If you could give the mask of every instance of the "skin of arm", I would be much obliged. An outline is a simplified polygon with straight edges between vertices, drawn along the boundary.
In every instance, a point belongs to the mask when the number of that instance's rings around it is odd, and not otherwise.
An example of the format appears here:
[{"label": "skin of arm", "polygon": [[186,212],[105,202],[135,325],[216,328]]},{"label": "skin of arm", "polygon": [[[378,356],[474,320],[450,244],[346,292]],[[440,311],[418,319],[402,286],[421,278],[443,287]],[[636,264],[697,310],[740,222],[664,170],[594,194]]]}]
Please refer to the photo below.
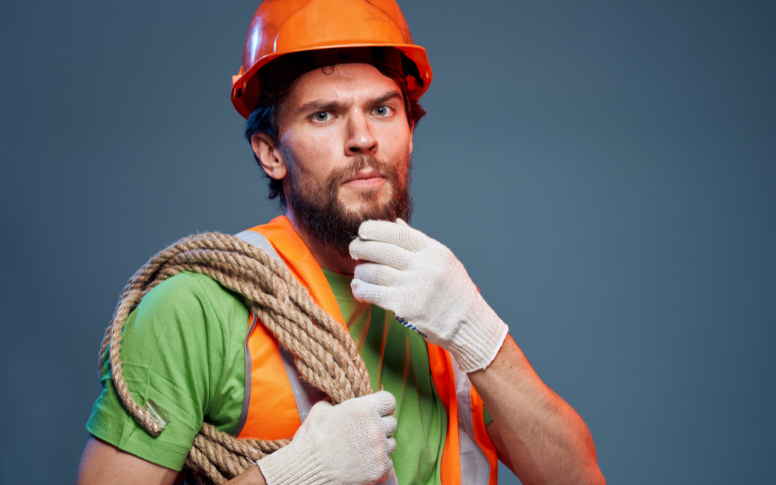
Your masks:
[{"label": "skin of arm", "polygon": [[561,398],[542,381],[511,336],[507,335],[504,343],[492,363],[484,369],[472,372],[468,376],[494,419],[486,429],[497,450],[500,460],[513,471],[524,485],[563,484],[606,484],[605,480],[598,466],[595,447],[587,427],[580,416]]},{"label": "skin of arm", "polygon": [[[152,485],[170,485],[174,484],[179,472],[153,463],[121,450],[110,444],[91,436],[88,440],[80,461],[77,474],[76,485],[100,485],[104,484],[119,485],[133,485],[137,484]],[[228,482],[227,485],[266,485],[264,478],[257,466]]]}]

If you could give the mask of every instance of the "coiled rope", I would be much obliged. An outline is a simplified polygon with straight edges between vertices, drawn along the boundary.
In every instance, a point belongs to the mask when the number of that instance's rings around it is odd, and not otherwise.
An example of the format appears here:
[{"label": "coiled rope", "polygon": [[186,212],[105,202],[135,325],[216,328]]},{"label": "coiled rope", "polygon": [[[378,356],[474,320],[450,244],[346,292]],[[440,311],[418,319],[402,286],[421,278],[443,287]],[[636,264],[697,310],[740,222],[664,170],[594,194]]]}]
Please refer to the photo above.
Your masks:
[{"label": "coiled rope", "polygon": [[[307,291],[294,277],[286,267],[261,250],[236,237],[219,233],[205,233],[184,238],[157,254],[132,277],[122,292],[113,317],[103,340],[100,353],[100,370],[107,349],[115,389],[127,410],[155,437],[165,428],[154,416],[153,411],[142,407],[134,400],[123,377],[120,355],[121,336],[127,317],[149,291],[165,280],[183,271],[191,271],[209,276],[225,287],[241,295],[245,302],[277,340],[294,354],[297,367],[304,378],[329,396],[334,404],[372,393],[366,368],[346,330],[315,303]],[[288,444],[290,440],[267,441],[252,439],[238,439],[203,423],[185,463],[185,469],[200,483],[223,483],[255,466],[256,461]]]}]

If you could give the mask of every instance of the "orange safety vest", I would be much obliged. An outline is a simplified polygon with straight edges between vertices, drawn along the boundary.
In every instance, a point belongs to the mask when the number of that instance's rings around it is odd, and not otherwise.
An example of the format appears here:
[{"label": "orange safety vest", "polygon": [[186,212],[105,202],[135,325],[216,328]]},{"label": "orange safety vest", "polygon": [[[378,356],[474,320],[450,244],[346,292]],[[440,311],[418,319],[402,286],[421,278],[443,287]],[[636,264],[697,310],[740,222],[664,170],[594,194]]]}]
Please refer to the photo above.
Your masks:
[{"label": "orange safety vest", "polygon": [[[257,325],[257,316],[250,314],[250,328],[245,344],[246,366],[245,391],[241,417],[234,433],[237,437],[271,440],[292,438],[314,404],[327,397],[324,393],[310,385],[301,378],[290,352],[280,346],[263,325]],[[427,343],[432,381],[448,412],[448,425],[441,463],[441,481],[443,485],[497,485],[497,453],[485,430],[483,402],[466,375],[448,352],[435,345]],[[254,227],[236,236],[262,249],[286,266],[302,285],[306,287],[316,303],[347,329],[336,299],[320,266],[285,216],[279,216],[267,224]]]}]

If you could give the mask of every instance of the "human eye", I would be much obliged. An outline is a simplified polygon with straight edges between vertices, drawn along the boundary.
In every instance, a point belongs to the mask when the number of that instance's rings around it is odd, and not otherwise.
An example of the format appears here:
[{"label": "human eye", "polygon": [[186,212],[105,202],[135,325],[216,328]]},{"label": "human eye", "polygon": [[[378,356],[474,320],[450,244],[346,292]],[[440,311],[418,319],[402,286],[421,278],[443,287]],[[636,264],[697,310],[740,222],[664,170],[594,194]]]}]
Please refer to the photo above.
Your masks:
[{"label": "human eye", "polygon": [[386,117],[390,116],[393,112],[393,110],[390,106],[384,105],[382,105],[377,107],[372,111],[379,117]]},{"label": "human eye", "polygon": [[319,123],[323,123],[330,120],[332,117],[330,112],[326,111],[322,111],[320,112],[314,113],[312,117],[315,122]]}]

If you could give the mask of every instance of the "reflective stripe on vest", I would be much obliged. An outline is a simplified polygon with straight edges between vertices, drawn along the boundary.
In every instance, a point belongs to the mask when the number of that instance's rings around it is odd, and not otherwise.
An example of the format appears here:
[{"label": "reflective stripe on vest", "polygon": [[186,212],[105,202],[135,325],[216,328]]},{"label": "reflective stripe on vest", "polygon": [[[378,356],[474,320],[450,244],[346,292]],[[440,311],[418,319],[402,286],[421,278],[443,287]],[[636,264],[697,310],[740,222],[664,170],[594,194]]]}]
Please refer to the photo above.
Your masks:
[{"label": "reflective stripe on vest", "polygon": [[[292,389],[300,422],[304,422],[314,405],[328,397],[324,392],[304,380],[297,367],[292,353],[284,347],[279,347],[280,353],[289,383]],[[235,236],[264,251],[280,263],[285,264],[265,237],[258,233],[250,231],[243,231]],[[393,469],[391,477],[378,483],[388,485],[398,485],[395,472]],[[247,343],[250,330],[246,339],[246,368],[250,373],[251,366]],[[243,410],[245,418],[241,415],[240,424],[244,423],[247,413],[249,400],[244,399]],[[256,318],[251,312],[252,318],[251,331],[255,324]],[[246,378],[246,385],[250,387],[250,379]],[[251,391],[246,386],[246,395]],[[237,427],[242,430],[242,424]]]},{"label": "reflective stripe on vest", "polygon": [[461,371],[455,359],[451,353],[450,357],[454,371],[458,407],[459,451],[460,457],[461,485],[485,485],[489,484],[490,466],[487,458],[475,439],[472,412],[472,401],[471,397],[472,385],[466,373]]},{"label": "reflective stripe on vest", "polygon": [[259,233],[248,230],[236,234],[235,237],[239,238],[248,243],[262,250],[274,259],[282,264],[285,264],[265,236]]}]

